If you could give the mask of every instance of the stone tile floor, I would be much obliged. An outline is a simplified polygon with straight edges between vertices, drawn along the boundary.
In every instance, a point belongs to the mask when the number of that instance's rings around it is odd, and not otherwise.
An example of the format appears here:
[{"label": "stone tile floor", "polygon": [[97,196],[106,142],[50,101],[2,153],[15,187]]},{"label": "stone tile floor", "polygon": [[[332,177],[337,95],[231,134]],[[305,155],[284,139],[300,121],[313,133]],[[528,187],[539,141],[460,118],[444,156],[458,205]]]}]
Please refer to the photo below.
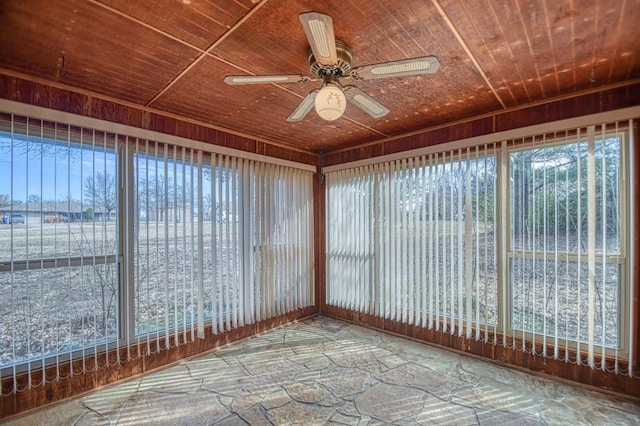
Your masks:
[{"label": "stone tile floor", "polygon": [[164,370],[102,389],[77,399],[10,421],[10,425],[100,425],[104,424],[203,425],[365,424],[504,425],[569,425],[590,424],[613,425],[640,425],[640,406],[637,402],[561,383],[346,323],[318,316],[271,331],[209,354],[182,362]]}]

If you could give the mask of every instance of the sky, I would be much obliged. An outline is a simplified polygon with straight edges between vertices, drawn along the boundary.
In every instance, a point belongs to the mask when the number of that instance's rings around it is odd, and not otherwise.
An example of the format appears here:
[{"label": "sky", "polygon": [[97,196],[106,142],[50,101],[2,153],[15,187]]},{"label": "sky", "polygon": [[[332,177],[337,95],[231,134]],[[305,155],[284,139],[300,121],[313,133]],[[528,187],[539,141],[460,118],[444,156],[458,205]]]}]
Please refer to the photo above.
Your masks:
[{"label": "sky", "polygon": [[[69,197],[73,201],[82,201],[86,178],[99,173],[117,175],[117,162],[115,150],[99,146],[73,144],[69,145],[65,142],[57,143],[41,143],[41,139],[28,141],[26,137],[14,136],[13,141],[9,133],[0,132],[0,195],[7,195],[14,200],[26,202],[30,195],[35,194],[45,201],[66,201]],[[151,180],[164,174],[165,160],[156,161],[154,157],[141,155],[135,165],[138,176],[142,179],[147,177]],[[170,183],[174,178],[180,186],[182,182],[182,163],[178,163],[175,169],[172,159],[167,160]],[[203,196],[210,194],[210,186],[206,182],[203,186]],[[187,165],[185,171],[187,182],[191,174]],[[197,181],[197,171],[193,179]]]},{"label": "sky", "polygon": [[0,134],[0,194],[7,194],[15,200],[26,201],[29,195],[36,194],[44,200],[65,200],[70,195],[73,200],[79,200],[82,196],[83,181],[89,176],[98,171],[115,174],[115,153],[112,151],[72,148],[60,145],[48,144],[43,144],[14,139],[13,144],[6,134]]}]

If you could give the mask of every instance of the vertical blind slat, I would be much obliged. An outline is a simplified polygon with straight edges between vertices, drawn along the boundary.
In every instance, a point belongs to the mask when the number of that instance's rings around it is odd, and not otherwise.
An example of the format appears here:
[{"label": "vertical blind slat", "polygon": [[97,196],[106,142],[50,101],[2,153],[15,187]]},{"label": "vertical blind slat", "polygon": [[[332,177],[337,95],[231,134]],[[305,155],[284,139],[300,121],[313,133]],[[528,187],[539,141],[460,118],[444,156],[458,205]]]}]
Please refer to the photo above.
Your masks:
[{"label": "vertical blind slat", "polygon": [[[627,276],[613,271],[626,267],[626,252],[612,250],[610,240],[624,248],[612,231],[619,226],[609,216],[625,201],[624,193],[609,181],[613,175],[624,176],[624,143],[616,123],[616,130],[602,124],[590,137],[584,129],[574,129],[470,148],[458,149],[327,173],[327,303],[340,307],[503,346],[540,356],[552,357],[609,371],[605,359],[613,355],[616,373],[623,343],[628,351],[630,338],[617,338],[613,319],[621,309],[619,298],[628,291]],[[617,143],[620,149],[607,151]],[[611,287],[617,278],[619,289]]]}]

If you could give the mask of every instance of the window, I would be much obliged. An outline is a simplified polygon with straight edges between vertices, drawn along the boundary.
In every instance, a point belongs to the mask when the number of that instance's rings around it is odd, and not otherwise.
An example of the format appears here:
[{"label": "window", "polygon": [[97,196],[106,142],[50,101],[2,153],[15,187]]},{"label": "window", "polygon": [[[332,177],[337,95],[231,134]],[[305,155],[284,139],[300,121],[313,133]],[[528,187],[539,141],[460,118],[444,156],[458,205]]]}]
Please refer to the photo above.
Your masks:
[{"label": "window", "polygon": [[4,395],[23,390],[17,382],[3,379],[27,373],[26,387],[42,385],[45,375],[37,373],[50,366],[60,375],[59,365],[77,359],[83,362],[71,363],[71,374],[79,374],[205,337],[206,326],[216,334],[313,305],[313,166],[270,163],[207,151],[207,145],[181,141],[182,145],[143,139],[8,114],[0,114],[0,251],[0,369]]},{"label": "window", "polygon": [[487,154],[488,149],[460,150],[328,174],[327,233],[328,302],[351,309],[373,311],[387,318],[460,334],[472,332],[472,323],[476,333],[494,331],[497,323],[497,292],[495,240],[495,186],[496,164],[495,157]]},{"label": "window", "polygon": [[626,270],[624,232],[626,228],[621,213],[625,196],[622,134],[595,134],[591,128],[565,140],[552,140],[519,148],[515,147],[509,154],[510,235],[509,262],[511,305],[511,321],[513,329],[546,338],[552,338],[556,345],[561,341],[579,342],[612,348],[622,348],[622,315],[621,296],[626,290],[624,275]]},{"label": "window", "polygon": [[[436,151],[417,157],[327,172],[327,303],[340,307],[525,351],[621,372],[617,360],[627,358],[633,337],[630,324],[632,301],[629,288],[630,276],[627,258],[628,208],[627,123],[613,123],[506,141],[492,145]],[[611,359],[613,366],[602,366]]]},{"label": "window", "polygon": [[116,260],[118,253],[116,178],[117,161],[112,135],[31,119],[9,120],[13,127],[6,126],[7,116],[2,116],[4,131],[0,131],[0,179],[5,192],[0,195],[0,210],[5,218],[0,226],[0,283],[1,311],[0,334],[4,342],[0,347],[0,363],[5,367],[54,356],[67,358],[72,352],[105,349],[117,336],[119,293]]},{"label": "window", "polygon": [[[140,336],[151,334],[162,335],[167,339],[173,330],[177,339],[181,330],[186,340],[193,340],[191,324],[196,324],[197,316],[198,286],[198,275],[207,273],[207,269],[198,272],[198,211],[197,198],[200,190],[197,178],[202,170],[202,165],[197,163],[193,150],[162,146],[146,141],[137,143],[137,149],[133,156],[135,180],[134,217],[135,307],[134,311],[135,335]],[[211,221],[207,220],[207,229],[209,233]]]}]

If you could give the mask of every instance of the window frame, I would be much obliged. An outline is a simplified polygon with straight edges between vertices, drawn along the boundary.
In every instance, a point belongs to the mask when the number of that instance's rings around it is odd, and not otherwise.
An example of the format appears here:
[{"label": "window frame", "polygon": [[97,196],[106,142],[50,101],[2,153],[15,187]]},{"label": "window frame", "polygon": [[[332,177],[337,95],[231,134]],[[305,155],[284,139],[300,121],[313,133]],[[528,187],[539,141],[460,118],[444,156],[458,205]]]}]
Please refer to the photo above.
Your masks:
[{"label": "window frame", "polygon": [[[122,296],[122,233],[118,217],[120,209],[120,196],[123,189],[120,180],[120,157],[116,135],[111,132],[68,124],[60,124],[65,127],[66,138],[62,138],[58,133],[58,123],[43,118],[19,117],[26,119],[24,126],[26,133],[16,132],[12,122],[10,128],[0,127],[1,134],[9,133],[9,140],[13,145],[16,133],[29,140],[34,139],[33,143],[48,144],[52,146],[65,146],[80,150],[89,149],[94,153],[97,148],[114,155],[115,170],[111,170],[115,179],[116,204],[114,218],[115,222],[114,253],[105,255],[89,255],[57,256],[36,258],[29,256],[15,260],[12,251],[10,260],[0,261],[0,273],[11,273],[23,271],[37,271],[57,268],[90,267],[101,265],[114,265],[116,269],[114,278],[116,291],[115,313],[116,321],[115,339],[108,335],[99,343],[61,351],[42,357],[27,359],[2,366],[0,372],[2,377],[33,371],[42,367],[47,368],[62,362],[68,362],[92,356],[96,356],[111,351],[124,343],[121,331],[121,305],[119,301]],[[39,121],[40,135],[34,135],[28,131],[32,128],[31,120]],[[93,136],[93,144],[84,142],[84,131],[89,131]],[[96,132],[103,134],[103,143],[99,146],[95,144]],[[41,221],[43,221],[45,212],[41,211]],[[13,202],[9,213],[13,215]],[[53,124],[53,129],[45,126],[45,122],[47,126]],[[29,218],[25,217],[25,227]]]},{"label": "window frame", "polygon": [[[578,127],[578,133],[569,137],[527,141],[519,145],[503,145],[502,165],[499,169],[503,176],[498,178],[504,187],[500,190],[503,196],[499,204],[502,205],[504,227],[502,239],[505,243],[499,258],[503,259],[502,273],[499,279],[498,287],[505,295],[500,299],[506,302],[505,308],[499,310],[505,313],[499,322],[499,327],[506,331],[505,339],[518,339],[524,336],[527,342],[539,343],[557,350],[562,348],[556,347],[555,342],[563,342],[566,349],[576,351],[576,356],[580,357],[586,353],[584,348],[590,345],[588,341],[577,339],[568,339],[564,336],[546,335],[521,328],[515,328],[513,324],[513,301],[511,275],[513,259],[544,259],[544,252],[514,248],[512,239],[511,204],[510,198],[512,186],[510,153],[583,143],[588,142],[590,132],[595,142],[617,137],[620,148],[620,172],[618,173],[620,238],[619,254],[596,254],[596,264],[603,265],[602,258],[606,259],[606,265],[618,265],[619,271],[618,298],[618,347],[612,347],[605,344],[594,344],[602,354],[602,348],[607,356],[616,356],[622,359],[629,359],[629,332],[630,322],[628,304],[622,302],[630,296],[629,230],[630,218],[628,213],[630,198],[629,180],[630,160],[629,155],[630,129],[607,129],[604,124],[586,126],[587,132],[579,132],[586,127]],[[557,252],[557,261],[578,262],[587,265],[589,253],[585,250],[580,252]],[[547,251],[547,256],[555,256],[555,252]],[[595,132],[595,128],[606,129],[605,131]]]},{"label": "window frame", "polygon": [[[13,144],[17,138],[26,137],[35,144],[61,145],[65,150],[70,143],[72,148],[108,153],[107,171],[114,176],[115,207],[109,215],[114,227],[108,235],[115,247],[106,255],[85,254],[69,256],[65,247],[53,257],[42,258],[29,255],[24,259],[0,260],[0,272],[9,273],[78,266],[114,265],[112,278],[115,298],[111,309],[109,334],[105,337],[81,342],[79,346],[56,352],[8,362],[0,368],[1,378],[40,370],[71,361],[82,361],[80,369],[84,371],[102,366],[105,358],[96,358],[108,352],[108,364],[121,362],[122,356],[120,350],[129,347],[126,358],[141,356],[141,349],[134,349],[138,345],[148,343],[160,333],[163,345],[155,345],[155,352],[165,349],[165,334],[171,346],[191,342],[196,331],[203,339],[205,328],[225,319],[234,321],[218,331],[224,332],[243,325],[246,320],[251,323],[313,305],[314,290],[306,287],[314,285],[313,260],[313,189],[311,173],[315,170],[315,166],[233,150],[228,148],[212,149],[211,145],[167,136],[151,139],[95,128],[85,122],[71,119],[62,123],[33,114],[3,113],[0,129],[9,144]],[[203,319],[202,325],[188,315],[184,323],[136,334],[136,308],[135,229],[138,224],[136,197],[136,154],[151,156],[162,163],[161,168],[189,174],[189,180],[198,180],[198,197],[202,196],[204,167],[212,166],[211,173],[233,173],[233,183],[228,187],[211,180],[226,196],[235,199],[230,211],[236,219],[231,225],[225,221],[225,229],[237,237],[233,250],[241,257],[232,267],[239,275],[234,285],[240,299],[225,310]],[[257,291],[252,279],[242,279],[242,273],[251,273],[248,253],[254,251],[252,259],[266,249],[272,252],[270,256],[294,257],[302,263],[279,268],[282,273],[301,272],[297,281],[266,283],[267,288],[274,285],[280,297],[276,306],[269,306],[261,313],[246,312],[246,319],[242,312],[247,310],[248,291]],[[298,201],[298,209],[282,218],[282,226],[286,227],[288,237],[270,248],[269,241],[262,241],[254,247],[250,247],[255,218],[242,204],[256,202],[250,197],[258,192],[268,208],[272,193]],[[268,188],[265,193],[259,185],[270,180],[280,181],[278,188]],[[154,146],[153,152],[140,151],[140,142]],[[93,176],[103,168],[95,165],[85,176]],[[64,160],[58,169],[65,176],[69,166]],[[202,212],[203,201],[199,198],[192,208]],[[84,201],[84,180],[83,176],[79,195]],[[213,226],[217,226],[215,210],[211,218]],[[190,203],[196,201],[194,193],[188,197]],[[56,126],[61,126],[65,131],[57,133]],[[190,226],[199,227],[200,218]],[[303,233],[309,232],[296,238],[295,232]],[[85,207],[92,207],[95,203],[85,203]],[[184,341],[187,331],[192,337]],[[21,125],[14,128],[14,120]],[[40,176],[46,176],[46,172],[40,171]],[[91,152],[86,156],[91,162]],[[194,284],[201,277],[195,276]],[[243,169],[235,168],[242,163]],[[45,335],[44,342],[51,340]],[[188,207],[179,207],[181,212]]]}]

